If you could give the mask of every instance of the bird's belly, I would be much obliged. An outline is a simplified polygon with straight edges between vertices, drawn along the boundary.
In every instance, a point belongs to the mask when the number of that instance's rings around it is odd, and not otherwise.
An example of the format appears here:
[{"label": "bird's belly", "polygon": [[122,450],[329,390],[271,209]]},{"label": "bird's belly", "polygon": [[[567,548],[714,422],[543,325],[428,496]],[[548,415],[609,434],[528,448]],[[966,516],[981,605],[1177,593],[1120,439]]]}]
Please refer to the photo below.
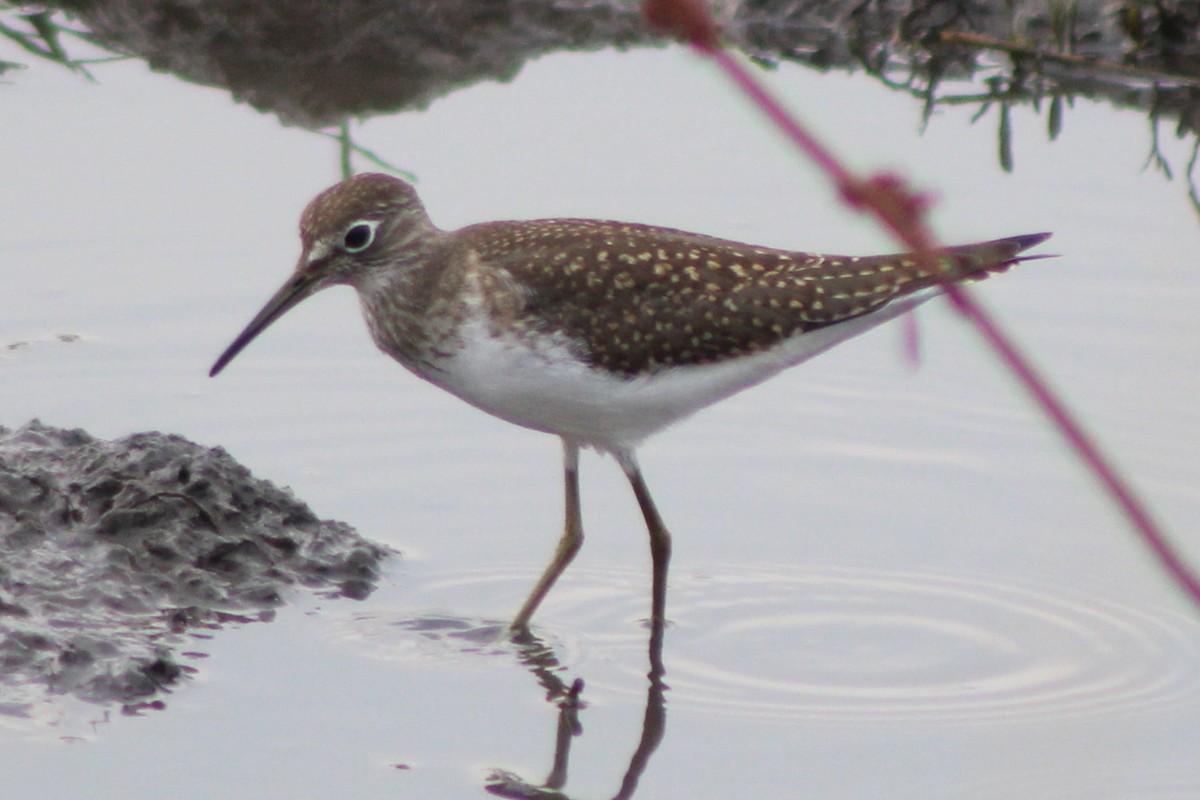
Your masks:
[{"label": "bird's belly", "polygon": [[531,344],[529,340],[495,333],[482,322],[469,323],[461,332],[461,346],[418,372],[421,376],[478,408],[518,425],[555,434],[608,451],[631,449],[648,436],[697,411],[799,363],[872,326],[908,310],[920,300],[897,303],[878,313],[793,337],[772,348],[711,363],[673,367],[649,374],[626,376],[587,366],[568,343],[549,338]]},{"label": "bird's belly", "polygon": [[630,446],[689,412],[678,408],[677,401],[651,389],[649,378],[628,378],[588,367],[566,343],[544,342],[531,347],[527,340],[489,334],[465,337],[464,346],[420,372],[421,376],[482,410],[515,424],[559,435],[608,450]]}]

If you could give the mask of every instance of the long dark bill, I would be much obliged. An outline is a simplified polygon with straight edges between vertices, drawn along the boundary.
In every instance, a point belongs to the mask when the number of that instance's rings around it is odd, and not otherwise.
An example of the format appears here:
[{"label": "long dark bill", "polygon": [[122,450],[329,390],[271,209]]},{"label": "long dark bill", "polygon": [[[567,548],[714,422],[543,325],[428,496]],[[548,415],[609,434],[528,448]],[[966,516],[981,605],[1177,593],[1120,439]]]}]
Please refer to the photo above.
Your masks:
[{"label": "long dark bill", "polygon": [[290,279],[285,285],[278,290],[253,319],[218,358],[209,372],[209,376],[214,377],[253,340],[276,320],[308,296],[313,293],[315,281],[310,275],[299,274]]}]

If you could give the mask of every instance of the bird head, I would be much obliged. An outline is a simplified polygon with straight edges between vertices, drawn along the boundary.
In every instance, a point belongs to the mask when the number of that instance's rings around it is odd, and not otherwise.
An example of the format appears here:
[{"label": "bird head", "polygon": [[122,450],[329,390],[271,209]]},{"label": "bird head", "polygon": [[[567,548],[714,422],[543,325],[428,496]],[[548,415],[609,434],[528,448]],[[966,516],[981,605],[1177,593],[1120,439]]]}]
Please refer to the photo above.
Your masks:
[{"label": "bird head", "polygon": [[383,271],[400,269],[419,258],[423,249],[420,244],[436,231],[413,187],[399,178],[377,173],[364,173],[350,178],[325,190],[310,202],[302,214],[300,225],[302,251],[294,272],[215,362],[209,374],[215,376],[252,341],[275,321],[306,298],[330,286],[340,284],[362,285]]}]

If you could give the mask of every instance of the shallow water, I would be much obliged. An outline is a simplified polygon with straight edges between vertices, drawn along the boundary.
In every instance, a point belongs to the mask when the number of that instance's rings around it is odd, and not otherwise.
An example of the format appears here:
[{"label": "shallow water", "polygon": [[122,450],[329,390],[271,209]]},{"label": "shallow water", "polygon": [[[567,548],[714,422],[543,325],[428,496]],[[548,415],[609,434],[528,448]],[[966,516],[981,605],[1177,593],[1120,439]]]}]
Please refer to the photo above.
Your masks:
[{"label": "shallow water", "polygon": [[[507,427],[417,381],[370,348],[350,290],[325,293],[290,313],[216,381],[205,376],[212,361],[292,268],[297,214],[313,193],[337,179],[335,145],[231,103],[227,96],[125,63],[98,68],[99,86],[43,64],[12,77],[3,94],[14,109],[0,133],[7,154],[0,228],[0,422],[11,427],[33,417],[108,438],[153,428],[224,446],[259,475],[289,486],[318,512],[405,552],[383,589],[364,602],[320,601],[302,594],[270,624],[245,626],[197,642],[196,677],[166,697],[166,709],[134,717],[49,696],[29,718],[0,717],[0,776],[15,797],[156,797],[478,796],[493,767],[540,782],[551,769],[556,714],[536,673],[489,634],[517,607],[552,548],[560,524],[559,445],[549,437]],[[920,313],[924,357],[917,371],[904,365],[896,326],[871,333],[651,440],[641,461],[674,536],[664,738],[641,779],[638,797],[810,796],[916,798],[1178,798],[1200,793],[1200,618],[1164,580],[1093,484],[965,326],[932,304]],[[920,136],[917,104],[861,76],[820,75],[784,64],[765,79],[859,165],[899,167],[939,195],[935,225],[949,242],[1049,229],[1057,259],[1026,264],[978,288],[1139,486],[1194,562],[1200,564],[1200,320],[1200,236],[1184,183],[1142,168],[1151,139],[1143,116],[1077,99],[1056,143],[1031,109],[1014,109],[1015,173],[997,170],[995,116],[971,124],[971,108],[942,110]],[[362,124],[359,141],[415,173],[434,220],[446,227],[492,218],[573,215],[638,219],[773,245],[852,253],[893,249],[878,231],[836,205],[828,189],[700,60],[671,50],[545,56],[509,84],[469,87],[419,113]],[[645,634],[649,577],[644,528],[617,468],[590,455],[582,463],[587,546],[535,620],[565,682],[584,677],[583,733],[574,743],[567,790],[584,797],[614,794],[641,735],[647,697]],[[1161,137],[1178,177],[1193,143]]]}]

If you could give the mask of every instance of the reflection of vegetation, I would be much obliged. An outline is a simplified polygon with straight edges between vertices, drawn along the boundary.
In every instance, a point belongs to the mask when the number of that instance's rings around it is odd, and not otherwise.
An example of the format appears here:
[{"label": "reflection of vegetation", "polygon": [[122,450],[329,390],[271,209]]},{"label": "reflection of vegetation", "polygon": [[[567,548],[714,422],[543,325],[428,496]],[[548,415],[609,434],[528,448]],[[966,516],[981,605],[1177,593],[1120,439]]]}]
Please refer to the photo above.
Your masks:
[{"label": "reflection of vegetation", "polygon": [[[512,17],[480,24],[480,5],[472,0],[441,0],[435,14],[420,2],[373,0],[350,4],[331,26],[280,25],[262,5],[197,1],[204,13],[181,14],[173,0],[106,1],[48,0],[71,15],[69,25],[58,11],[23,12],[12,2],[0,1],[0,33],[27,52],[92,78],[85,65],[104,59],[83,59],[70,52],[71,39],[114,52],[128,53],[195,83],[225,87],[241,101],[338,141],[343,175],[349,175],[356,157],[390,172],[405,173],[352,140],[348,121],[427,105],[431,100],[481,80],[509,80],[529,59],[556,50],[649,45],[662,41],[643,24],[635,2],[615,12],[605,4],[580,4],[566,12],[557,0],[511,0]],[[1063,131],[1072,97],[1085,96],[1140,110],[1151,118],[1176,118],[1180,137],[1200,135],[1200,14],[1196,0],[1049,0],[1044,4],[963,0],[907,0],[895,3],[869,2],[780,3],[755,0],[739,4],[723,18],[725,40],[763,66],[789,61],[821,69],[864,69],[889,87],[912,94],[923,103],[925,120],[938,105],[978,105],[978,119],[997,111],[999,165],[1015,170],[1011,108],[1018,104],[1046,110],[1048,136],[1052,141]],[[1168,176],[1183,174],[1191,197],[1200,196],[1194,181],[1194,155],[1186,169],[1169,169],[1154,142],[1149,163]],[[982,83],[963,90],[964,82],[981,73],[990,75]],[[0,73],[17,65],[0,63]],[[348,58],[347,42],[357,42]]]},{"label": "reflection of vegetation", "polygon": [[[20,30],[0,22],[0,35],[12,41],[24,50],[39,58],[59,64],[94,81],[93,77],[85,65],[123,59],[125,56],[79,59],[71,57],[63,43],[63,36],[68,35],[89,43],[97,44],[89,32],[73,29],[54,19],[51,13],[46,11],[38,11],[29,13],[17,14],[17,18],[29,26],[27,30]],[[21,66],[10,62],[0,62],[0,75],[8,69]],[[0,9],[7,5],[0,3]]]},{"label": "reflection of vegetation", "polygon": [[[927,126],[936,108],[950,106],[978,106],[973,123],[997,109],[997,157],[1000,168],[1009,173],[1014,170],[1012,107],[1026,104],[1039,114],[1045,106],[1047,138],[1054,141],[1063,131],[1065,108],[1073,105],[1074,96],[1106,96],[1119,105],[1136,107],[1144,111],[1150,120],[1151,140],[1147,163],[1172,181],[1176,176],[1159,145],[1159,120],[1164,117],[1177,119],[1176,135],[1180,138],[1192,136],[1192,151],[1183,174],[1192,206],[1200,215],[1200,198],[1195,167],[1200,159],[1200,78],[1143,65],[1122,63],[1076,53],[1079,36],[1076,3],[1052,2],[1050,22],[1055,49],[961,31],[936,31],[936,45],[929,46],[927,59],[911,58],[909,73],[900,80],[890,74],[889,60],[877,58],[867,71],[890,88],[906,92],[923,101],[922,126]],[[941,93],[943,86],[953,85],[944,77],[962,73],[962,66],[969,63],[968,73],[979,67],[963,51],[1005,53],[1010,64],[992,66],[1001,73],[983,78],[984,91]],[[1145,27],[1132,29],[1145,37]]]},{"label": "reflection of vegetation", "polygon": [[[1168,161],[1161,151],[1159,144],[1159,124],[1160,116],[1152,111],[1150,115],[1151,145],[1146,161],[1143,168],[1148,168],[1152,166],[1169,180],[1174,180],[1174,174]],[[1200,192],[1197,187],[1197,176],[1196,169],[1200,153],[1200,137],[1192,140],[1192,150],[1184,170],[1184,178],[1187,183],[1189,200],[1196,213],[1200,216]],[[1177,136],[1182,138],[1187,132],[1181,121],[1177,129]]]},{"label": "reflection of vegetation", "polygon": [[[14,16],[28,27],[22,31],[0,19],[0,35],[12,41],[25,51],[41,59],[58,64],[95,83],[95,78],[86,65],[129,59],[134,57],[118,55],[105,57],[77,58],[70,55],[63,41],[68,36],[101,48],[106,46],[89,32],[72,27],[47,10],[27,13],[19,13]],[[376,153],[354,142],[351,135],[349,121],[343,121],[337,132],[319,131],[314,132],[338,142],[342,178],[349,178],[355,171],[351,160],[354,155],[361,156],[376,167],[414,182],[413,174],[391,163]],[[11,69],[23,68],[22,64],[0,60],[0,75]],[[0,10],[11,9],[8,3],[0,2]]]},{"label": "reflection of vegetation", "polygon": [[362,156],[379,168],[412,182],[416,182],[416,175],[392,164],[374,152],[354,142],[351,137],[349,122],[342,122],[337,133],[325,131],[315,131],[320,135],[333,139],[339,143],[341,177],[345,179],[351,177],[355,172],[352,162],[352,156],[356,154]]}]

